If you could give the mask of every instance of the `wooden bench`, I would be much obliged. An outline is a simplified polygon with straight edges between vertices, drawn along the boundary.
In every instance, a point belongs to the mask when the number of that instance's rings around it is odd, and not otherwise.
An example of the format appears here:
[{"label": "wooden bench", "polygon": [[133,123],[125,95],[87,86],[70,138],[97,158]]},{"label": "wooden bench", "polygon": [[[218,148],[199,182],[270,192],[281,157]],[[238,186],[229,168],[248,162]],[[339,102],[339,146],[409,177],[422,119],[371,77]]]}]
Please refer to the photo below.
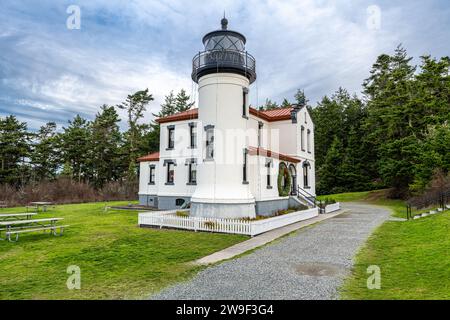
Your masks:
[{"label": "wooden bench", "polygon": [[[5,234],[8,241],[13,242],[17,242],[20,234],[33,232],[44,231],[44,233],[48,230],[55,236],[62,236],[64,231],[64,228],[69,227],[69,225],[61,225],[59,226],[49,226],[34,228],[29,229],[13,230],[7,231]],[[15,240],[12,240],[11,236],[16,234]],[[59,233],[58,235],[56,231],[58,229],[59,229]]]}]

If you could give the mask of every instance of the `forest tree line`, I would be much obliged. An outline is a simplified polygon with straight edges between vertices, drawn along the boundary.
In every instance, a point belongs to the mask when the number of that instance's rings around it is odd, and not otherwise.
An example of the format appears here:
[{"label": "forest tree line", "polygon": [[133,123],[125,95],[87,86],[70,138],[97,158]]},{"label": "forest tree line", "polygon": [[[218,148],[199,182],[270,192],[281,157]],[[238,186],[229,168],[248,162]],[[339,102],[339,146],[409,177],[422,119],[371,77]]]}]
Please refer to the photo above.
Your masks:
[{"label": "forest tree line", "polygon": [[[340,88],[330,96],[324,96],[314,108],[309,106],[315,127],[315,150],[317,185],[317,194],[326,194],[387,188],[391,188],[391,196],[403,198],[422,193],[429,187],[433,177],[440,180],[450,189],[450,57],[436,59],[427,55],[420,57],[420,66],[415,66],[404,48],[398,46],[393,55],[381,54],[373,65],[369,76],[362,84],[363,91],[360,97]],[[272,109],[273,103],[269,100],[265,105]],[[290,105],[286,98],[282,104]]]},{"label": "forest tree line", "polygon": [[[47,123],[35,132],[29,130],[26,123],[18,120],[15,116],[11,115],[0,119],[0,184],[6,184],[17,188],[44,181],[52,181],[58,178],[67,178],[75,182],[88,184],[96,189],[100,189],[112,181],[136,184],[137,178],[136,158],[150,152],[159,150],[159,126],[156,122],[147,123],[143,121],[144,114],[149,103],[154,99],[147,89],[129,95],[123,103],[115,106],[103,105],[91,121],[77,115],[59,130],[54,122]],[[170,93],[165,99],[160,112],[153,116],[158,117],[186,110],[192,107],[193,103],[185,90],[181,90],[178,94]],[[118,113],[119,109],[125,110],[127,117],[127,131],[121,131],[119,125],[121,120]]]},{"label": "forest tree line", "polygon": [[[392,55],[381,54],[373,65],[369,76],[362,84],[363,90],[360,96],[341,88],[329,96],[325,96],[314,106],[308,105],[304,92],[299,89],[294,97],[294,103],[307,104],[315,123],[315,146],[317,189],[318,194],[325,194],[391,187],[394,196],[401,197],[421,192],[427,188],[434,174],[448,176],[450,169],[450,60],[447,56],[437,59],[426,56],[420,57],[420,65],[415,67],[406,52],[400,45]],[[36,132],[29,131],[26,123],[20,121],[14,116],[0,117],[0,184],[19,187],[44,181],[51,181],[62,177],[100,189],[112,181],[137,185],[137,171],[136,160],[139,156],[159,150],[159,126],[156,122],[146,123],[143,119],[147,106],[154,100],[148,89],[129,95],[123,103],[115,106],[103,105],[92,121],[77,115],[59,130],[54,122],[47,123]],[[176,94],[169,92],[155,117],[165,116],[190,109],[194,104],[184,89]],[[280,105],[268,99],[260,109],[272,109],[292,105],[287,98]],[[117,109],[126,110],[128,130],[122,132],[119,128],[120,118]]]}]

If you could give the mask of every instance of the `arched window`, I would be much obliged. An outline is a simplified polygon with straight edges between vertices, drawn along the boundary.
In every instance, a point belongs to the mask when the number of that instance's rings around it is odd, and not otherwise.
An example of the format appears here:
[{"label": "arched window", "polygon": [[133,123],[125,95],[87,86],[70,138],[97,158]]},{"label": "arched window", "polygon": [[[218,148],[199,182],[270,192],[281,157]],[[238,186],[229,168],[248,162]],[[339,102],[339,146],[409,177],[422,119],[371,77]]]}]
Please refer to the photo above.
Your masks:
[{"label": "arched window", "polygon": [[291,185],[292,185],[291,189],[291,193],[292,195],[296,195],[297,193],[297,175],[296,168],[294,164],[290,164],[289,166],[289,170],[291,175],[292,181]]}]

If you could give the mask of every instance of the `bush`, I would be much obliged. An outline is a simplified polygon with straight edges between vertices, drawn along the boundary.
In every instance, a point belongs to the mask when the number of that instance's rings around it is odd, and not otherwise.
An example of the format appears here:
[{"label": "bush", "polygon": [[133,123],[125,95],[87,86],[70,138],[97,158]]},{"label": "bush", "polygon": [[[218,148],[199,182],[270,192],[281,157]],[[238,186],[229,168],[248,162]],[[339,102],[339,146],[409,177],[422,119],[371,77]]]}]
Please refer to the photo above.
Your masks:
[{"label": "bush", "polygon": [[327,198],[323,199],[319,204],[319,206],[322,210],[323,209],[328,205],[336,203],[336,200],[331,198]]},{"label": "bush", "polygon": [[216,222],[212,221],[207,221],[203,223],[204,227],[210,229],[214,229],[216,225]]},{"label": "bush", "polygon": [[189,212],[187,211],[176,211],[176,216],[181,217],[189,217]]},{"label": "bush", "polygon": [[8,185],[0,185],[0,201],[5,201],[8,206],[23,206],[36,201],[47,201],[62,204],[90,202],[103,201],[126,200],[136,200],[138,191],[137,184],[113,182],[107,184],[100,190],[95,189],[87,183],[72,181],[68,178],[60,178],[53,181],[42,181],[38,183],[31,183],[23,187],[15,188]]}]

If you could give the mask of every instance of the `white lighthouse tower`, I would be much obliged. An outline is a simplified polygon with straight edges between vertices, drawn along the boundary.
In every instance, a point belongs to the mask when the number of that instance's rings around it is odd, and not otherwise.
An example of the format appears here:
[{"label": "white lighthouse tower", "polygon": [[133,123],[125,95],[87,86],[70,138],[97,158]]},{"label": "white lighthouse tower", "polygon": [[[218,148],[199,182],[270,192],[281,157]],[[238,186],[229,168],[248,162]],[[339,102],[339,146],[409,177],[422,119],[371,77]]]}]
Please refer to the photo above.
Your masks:
[{"label": "white lighthouse tower", "polygon": [[255,198],[251,192],[245,167],[247,162],[247,149],[246,134],[248,126],[248,99],[249,87],[256,79],[255,59],[245,51],[246,38],[240,33],[228,29],[228,20],[224,17],[221,22],[221,29],[208,33],[203,37],[204,51],[198,53],[193,60],[193,67],[192,78],[198,85],[198,112],[199,126],[196,130],[203,135],[202,150],[198,165],[197,187],[191,198],[191,216],[197,216],[223,218],[255,217]]}]

